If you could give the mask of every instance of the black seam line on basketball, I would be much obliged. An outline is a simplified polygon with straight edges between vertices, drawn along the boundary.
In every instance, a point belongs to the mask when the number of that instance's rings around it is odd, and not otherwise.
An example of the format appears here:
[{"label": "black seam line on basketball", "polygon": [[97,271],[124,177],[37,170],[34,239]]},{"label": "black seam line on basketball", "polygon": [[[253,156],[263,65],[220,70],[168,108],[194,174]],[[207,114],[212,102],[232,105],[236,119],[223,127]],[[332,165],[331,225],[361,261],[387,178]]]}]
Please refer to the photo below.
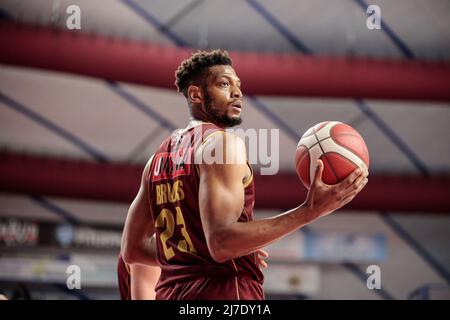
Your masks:
[{"label": "black seam line on basketball", "polygon": [[[319,140],[308,148],[306,145],[302,144],[301,145],[297,147],[297,149],[302,146],[306,148],[308,151],[321,142],[330,138],[332,137],[327,137],[321,140]],[[317,137],[316,138],[317,140]]]},{"label": "black seam line on basketball", "polygon": [[[328,164],[336,179],[336,180],[340,180],[339,179],[331,164],[326,157],[324,159],[326,160]],[[325,155],[325,153],[316,134],[314,134],[321,150],[322,150],[322,155]],[[323,140],[325,140],[324,138]]]},{"label": "black seam line on basketball", "polygon": [[325,138],[321,140],[319,140],[316,134],[314,134],[316,138],[317,142],[314,144],[309,148],[308,147],[308,151],[318,144],[320,145],[320,141],[321,142],[330,138],[331,138],[330,136]]},{"label": "black seam line on basketball", "polygon": [[[342,147],[352,153],[356,156],[365,164],[363,160],[359,157],[355,151],[345,147],[333,139],[333,138],[330,134],[330,136],[318,141],[319,142],[314,143],[312,146],[308,148],[307,146],[302,144],[298,147],[304,146],[307,150],[308,151],[321,142],[326,140],[330,138],[339,146]],[[344,135],[358,137],[360,137],[356,135],[351,133],[346,133],[348,134],[341,134],[339,135]],[[352,160],[346,157],[344,157],[353,163],[358,167],[359,167],[359,164],[354,163]],[[300,163],[302,161],[306,154],[306,152],[299,160]],[[316,139],[317,141],[317,137],[316,135]]]},{"label": "black seam line on basketball", "polygon": [[[302,146],[306,148],[308,152],[310,150],[315,146],[321,142],[325,140],[330,138],[331,137],[327,137],[323,139],[318,141],[319,142],[314,143],[313,145],[308,148],[307,146],[303,144],[297,147],[297,149]],[[299,162],[303,160],[303,159],[306,155],[306,153],[302,156],[303,157],[299,159]],[[315,135],[315,133],[312,134],[307,137],[314,135],[313,134]],[[314,136],[316,137],[316,140],[318,140],[317,137],[318,136]]]},{"label": "black seam line on basketball", "polygon": [[[300,146],[301,148],[302,146],[306,148],[307,150],[308,151],[321,142],[330,138],[331,137],[329,137],[322,139],[315,143],[311,146],[308,148],[307,146],[303,144],[297,147],[298,150]],[[299,162],[302,161],[306,154],[302,156],[303,157],[299,159]],[[317,141],[317,137],[316,135],[316,139]]]},{"label": "black seam line on basketball", "polygon": [[[297,149],[302,146],[304,146],[308,151],[318,144],[319,143],[327,139],[331,138],[334,142],[340,146],[344,147],[344,148],[346,147],[340,144],[336,141],[335,141],[331,135],[327,137],[322,139],[323,140],[318,140],[319,141],[315,143],[308,148],[306,145],[302,144],[297,147]],[[359,137],[359,136],[349,133],[345,133],[347,134],[339,134],[340,136],[344,135],[347,136]],[[355,153],[355,152],[347,148],[345,148],[353,153]],[[312,134],[307,136],[306,137],[312,136]],[[317,136],[316,135],[316,139],[317,141]]]},{"label": "black seam line on basketball", "polygon": [[[313,147],[321,142],[326,140],[330,138],[339,146],[342,147],[352,153],[358,158],[365,164],[364,162],[354,151],[347,148],[343,146],[337,142],[331,136],[328,137],[323,139],[314,144],[309,148],[308,148],[304,145],[299,145],[305,147],[308,151]],[[336,152],[332,151],[333,152],[328,152],[326,153],[331,153],[338,154],[348,160],[356,166],[359,167],[359,164],[357,164],[352,160],[344,155],[340,154]],[[306,155],[306,152],[299,161],[299,162],[303,160],[303,159]],[[352,134],[347,134],[345,135],[349,135],[356,136]],[[321,147],[322,151],[324,150]]]}]

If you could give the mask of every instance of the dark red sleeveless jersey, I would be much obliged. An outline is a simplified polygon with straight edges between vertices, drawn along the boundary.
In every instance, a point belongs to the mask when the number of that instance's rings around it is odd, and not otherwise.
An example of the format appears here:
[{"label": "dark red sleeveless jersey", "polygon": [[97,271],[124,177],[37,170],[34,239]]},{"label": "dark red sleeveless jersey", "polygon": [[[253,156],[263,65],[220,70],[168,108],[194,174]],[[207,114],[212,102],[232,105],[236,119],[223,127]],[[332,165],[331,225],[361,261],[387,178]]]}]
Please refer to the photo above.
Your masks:
[{"label": "dark red sleeveless jersey", "polygon": [[[259,267],[256,253],[251,254],[220,263],[214,261],[209,252],[202,226],[199,208],[199,174],[198,167],[194,160],[194,151],[212,135],[224,132],[222,128],[210,123],[199,122],[195,125],[176,131],[163,142],[154,154],[147,177],[151,214],[155,223],[157,240],[157,258],[162,270],[160,279],[155,290],[165,287],[172,286],[176,283],[193,280],[200,277],[234,276],[251,278],[261,284],[263,283],[263,275]],[[245,204],[239,222],[253,221],[253,210],[255,194],[253,175],[245,187]]]},{"label": "dark red sleeveless jersey", "polygon": [[131,300],[131,286],[130,282],[131,280],[130,275],[130,271],[128,267],[123,259],[121,255],[119,255],[118,260],[117,271],[118,279],[118,283],[120,294],[121,300]]}]

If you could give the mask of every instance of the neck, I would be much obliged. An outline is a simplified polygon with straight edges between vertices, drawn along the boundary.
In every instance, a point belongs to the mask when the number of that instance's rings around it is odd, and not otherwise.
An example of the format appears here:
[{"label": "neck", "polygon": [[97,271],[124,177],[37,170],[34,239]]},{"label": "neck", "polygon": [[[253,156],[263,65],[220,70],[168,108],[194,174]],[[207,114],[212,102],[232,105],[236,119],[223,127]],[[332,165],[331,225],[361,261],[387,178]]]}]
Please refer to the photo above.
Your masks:
[{"label": "neck", "polygon": [[189,119],[189,121],[194,121],[209,122],[213,122],[209,120],[211,119],[208,119],[208,117],[204,117],[193,115],[191,115]]},{"label": "neck", "polygon": [[204,112],[202,107],[200,106],[194,106],[191,110],[190,119],[188,119],[192,122],[193,121],[199,121],[203,122],[212,123],[220,127],[224,127],[213,120],[210,117],[206,112]]}]

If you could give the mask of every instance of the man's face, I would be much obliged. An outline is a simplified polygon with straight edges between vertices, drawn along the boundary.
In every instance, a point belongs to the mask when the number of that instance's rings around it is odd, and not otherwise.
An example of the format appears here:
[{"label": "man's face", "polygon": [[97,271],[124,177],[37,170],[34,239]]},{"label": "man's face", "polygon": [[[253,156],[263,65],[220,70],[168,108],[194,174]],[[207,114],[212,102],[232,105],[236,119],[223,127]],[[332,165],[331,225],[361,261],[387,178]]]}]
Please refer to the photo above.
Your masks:
[{"label": "man's face", "polygon": [[241,114],[243,106],[242,93],[240,89],[240,80],[237,76],[234,69],[230,66],[226,65],[219,65],[217,66],[210,67],[205,83],[204,89],[203,87],[206,112],[213,122],[223,127],[231,127],[242,123]]}]

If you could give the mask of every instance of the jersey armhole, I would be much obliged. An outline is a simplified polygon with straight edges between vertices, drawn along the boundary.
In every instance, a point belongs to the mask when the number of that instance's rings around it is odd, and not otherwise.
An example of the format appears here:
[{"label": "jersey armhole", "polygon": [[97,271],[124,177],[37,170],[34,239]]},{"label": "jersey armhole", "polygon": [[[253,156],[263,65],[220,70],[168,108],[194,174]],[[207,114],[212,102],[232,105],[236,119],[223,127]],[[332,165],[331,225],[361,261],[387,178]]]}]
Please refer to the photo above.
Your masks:
[{"label": "jersey armhole", "polygon": [[144,170],[146,170],[145,175],[145,179],[146,183],[149,183],[150,181],[150,174],[152,162],[155,155],[154,153],[149,159]]},{"label": "jersey armhole", "polygon": [[248,187],[251,183],[253,181],[253,177],[254,175],[252,166],[248,163],[248,162],[247,160],[247,165],[249,168],[251,172],[251,174],[247,181],[245,182],[243,182],[244,188],[244,189]]}]

